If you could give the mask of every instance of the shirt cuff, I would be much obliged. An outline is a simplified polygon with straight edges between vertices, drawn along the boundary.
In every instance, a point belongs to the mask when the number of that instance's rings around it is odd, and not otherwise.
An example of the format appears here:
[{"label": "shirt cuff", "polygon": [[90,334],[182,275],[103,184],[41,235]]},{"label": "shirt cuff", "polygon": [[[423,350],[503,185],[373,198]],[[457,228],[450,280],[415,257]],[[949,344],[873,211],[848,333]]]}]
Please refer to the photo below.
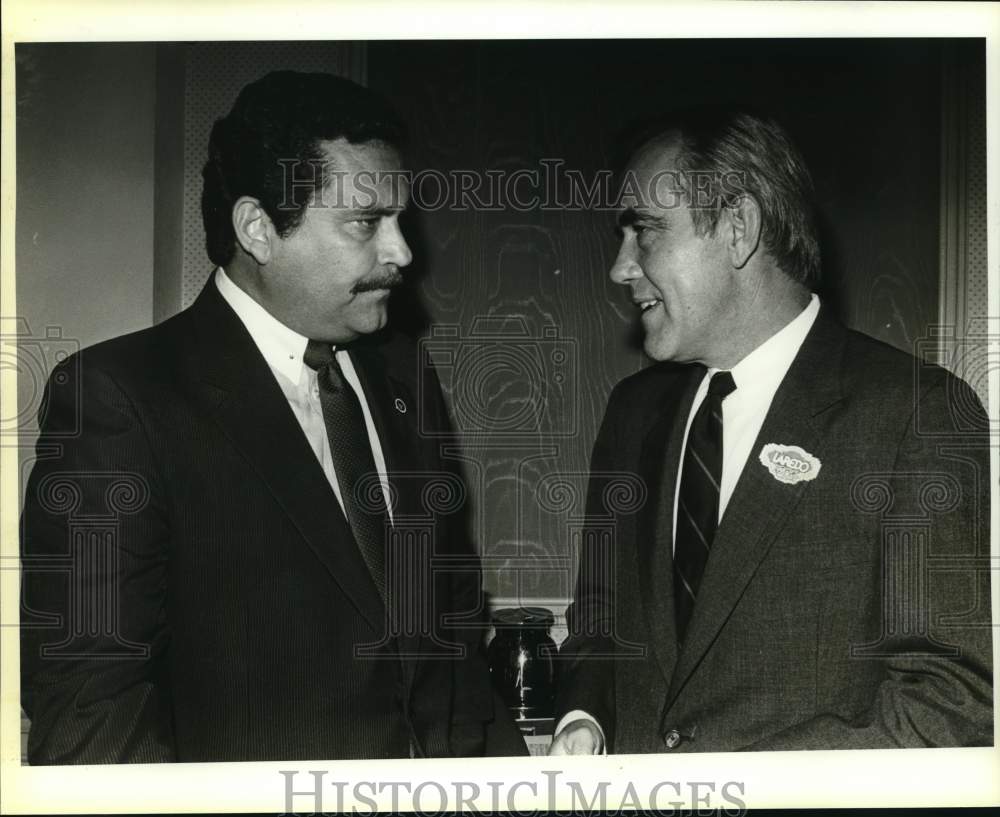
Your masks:
[{"label": "shirt cuff", "polygon": [[580,719],[587,720],[594,724],[600,734],[601,745],[600,748],[600,754],[607,755],[605,735],[601,726],[595,718],[585,711],[581,710],[572,710],[563,716],[557,724],[553,734],[554,737],[558,735],[568,723]]}]

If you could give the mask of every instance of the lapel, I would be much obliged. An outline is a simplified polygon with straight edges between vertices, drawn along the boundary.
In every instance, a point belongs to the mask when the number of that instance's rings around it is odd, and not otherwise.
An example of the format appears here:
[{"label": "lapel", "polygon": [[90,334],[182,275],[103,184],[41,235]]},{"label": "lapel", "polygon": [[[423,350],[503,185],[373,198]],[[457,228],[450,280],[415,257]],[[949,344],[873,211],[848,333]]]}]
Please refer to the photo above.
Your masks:
[{"label": "lapel", "polygon": [[701,366],[688,366],[671,383],[673,393],[665,390],[651,402],[656,416],[642,440],[638,474],[648,487],[648,500],[638,516],[636,536],[641,600],[655,655],[664,677],[669,683],[678,657],[673,595],[672,535],[675,489],[686,420],[699,384],[706,370]]},{"label": "lapel", "polygon": [[823,461],[828,453],[824,447],[827,423],[824,413],[842,399],[840,384],[840,365],[847,332],[832,319],[824,306],[777,392],[738,481],[717,532],[689,627],[688,638],[680,655],[667,700],[668,710],[711,645],[783,527],[787,518],[813,483],[809,481],[789,485],[777,481],[757,459],[765,443],[798,445]]},{"label": "lapel", "polygon": [[[416,540],[403,530],[412,519],[424,516],[422,490],[429,464],[419,450],[420,438],[419,417],[413,391],[404,380],[393,373],[389,356],[376,338],[365,338],[351,345],[349,354],[362,387],[382,449],[392,500],[393,525],[398,537],[390,546],[406,548],[415,544]],[[395,578],[387,574],[387,585],[398,590],[395,606],[390,603],[390,615],[403,615],[403,623],[396,621],[391,629],[397,636],[405,686],[411,686],[418,661],[408,659],[420,655],[421,627],[415,626],[425,605],[432,601],[424,595],[414,596],[408,589],[415,586],[433,588],[433,577],[427,576],[427,582],[413,572],[428,568],[425,558],[419,558],[419,565],[407,554],[401,554],[397,563],[401,574]],[[393,561],[390,555],[386,562],[387,570],[391,569]],[[430,560],[433,554],[418,554]]]},{"label": "lapel", "polygon": [[242,322],[227,305],[211,278],[188,313],[193,324],[189,361],[196,374],[195,397],[206,407],[225,435],[242,454],[299,531],[304,540],[364,618],[378,633],[384,630],[384,607],[358,548],[354,547],[350,528],[320,466],[273,375]]},{"label": "lapel", "polygon": [[410,474],[424,463],[419,450],[418,412],[412,389],[404,380],[393,373],[390,363],[380,346],[366,340],[352,345],[349,354],[363,389],[379,439],[393,496],[393,515],[397,522],[420,513],[420,492]]}]

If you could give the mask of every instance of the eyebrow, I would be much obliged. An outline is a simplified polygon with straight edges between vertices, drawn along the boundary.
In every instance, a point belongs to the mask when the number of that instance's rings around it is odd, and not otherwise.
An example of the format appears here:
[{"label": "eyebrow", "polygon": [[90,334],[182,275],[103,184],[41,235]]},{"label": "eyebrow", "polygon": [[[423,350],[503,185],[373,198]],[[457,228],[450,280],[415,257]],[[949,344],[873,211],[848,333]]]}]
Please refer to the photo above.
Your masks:
[{"label": "eyebrow", "polygon": [[406,207],[397,207],[393,208],[385,207],[373,207],[369,208],[355,208],[347,210],[346,215],[349,217],[363,216],[368,217],[390,217],[398,214],[406,210]]},{"label": "eyebrow", "polygon": [[639,215],[634,208],[629,207],[620,212],[616,222],[618,227],[621,228],[627,227],[632,225],[639,219]]},{"label": "eyebrow", "polygon": [[652,215],[648,213],[641,213],[634,208],[628,207],[619,213],[617,220],[617,225],[619,229],[631,226],[640,222],[662,227],[667,225],[666,219]]}]

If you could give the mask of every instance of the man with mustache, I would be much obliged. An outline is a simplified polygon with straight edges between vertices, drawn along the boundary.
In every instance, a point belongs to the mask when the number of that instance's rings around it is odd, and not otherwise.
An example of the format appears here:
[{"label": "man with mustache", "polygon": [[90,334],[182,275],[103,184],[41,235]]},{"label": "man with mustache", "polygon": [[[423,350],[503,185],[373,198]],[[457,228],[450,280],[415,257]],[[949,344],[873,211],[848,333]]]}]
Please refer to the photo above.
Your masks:
[{"label": "man with mustache", "polygon": [[[202,212],[213,273],[193,306],[159,326],[95,346],[59,366],[50,381],[41,419],[40,452],[55,444],[60,453],[36,463],[27,487],[23,524],[24,584],[22,650],[22,701],[32,721],[28,751],[31,764],[457,756],[483,754],[489,724],[498,754],[526,752],[505,710],[495,712],[488,670],[480,652],[482,603],[477,562],[462,525],[464,493],[453,463],[442,458],[439,437],[420,434],[428,428],[447,433],[447,415],[434,371],[418,359],[415,344],[386,330],[388,297],[413,257],[398,224],[409,197],[399,151],[403,127],[381,97],[333,75],[275,72],[243,88],[230,113],[215,123],[203,172]],[[113,513],[116,526],[109,541],[73,537],[73,520]],[[74,560],[69,576],[35,568],[69,552]],[[82,410],[80,435],[60,436],[72,423],[77,392]]]},{"label": "man with mustache", "polygon": [[[641,312],[645,352],[657,362],[614,388],[594,449],[588,507],[592,528],[583,538],[578,587],[567,617],[571,635],[563,646],[554,754],[878,748],[990,745],[993,737],[989,511],[990,485],[987,419],[972,389],[945,371],[842,326],[815,293],[820,273],[819,245],[811,211],[811,182],[803,158],[776,122],[725,109],[680,114],[640,144],[629,162],[619,217],[621,247],[610,274]],[[644,487],[644,502],[607,507],[607,479],[636,474]]]}]

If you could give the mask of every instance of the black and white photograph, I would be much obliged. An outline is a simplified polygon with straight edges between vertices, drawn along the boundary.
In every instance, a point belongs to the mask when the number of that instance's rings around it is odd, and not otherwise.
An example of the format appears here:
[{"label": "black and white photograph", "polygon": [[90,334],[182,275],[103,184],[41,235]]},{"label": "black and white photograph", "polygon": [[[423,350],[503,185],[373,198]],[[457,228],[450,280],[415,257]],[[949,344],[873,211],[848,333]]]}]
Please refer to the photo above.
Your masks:
[{"label": "black and white photograph", "polygon": [[636,4],[630,34],[582,28],[592,9],[565,30],[489,24],[435,28],[411,9],[379,34],[373,10],[339,20],[332,3],[310,24],[249,30],[208,16],[151,28],[45,27],[27,18],[4,35],[2,357],[4,813],[244,809],[282,812],[713,808],[1000,804],[994,679],[998,581],[996,536],[1000,400],[995,98],[997,6],[954,3],[955,12],[903,3],[914,27],[892,30],[876,8],[866,31],[844,3],[767,4],[776,26],[740,25],[759,4],[709,3],[672,29],[668,4]]}]

